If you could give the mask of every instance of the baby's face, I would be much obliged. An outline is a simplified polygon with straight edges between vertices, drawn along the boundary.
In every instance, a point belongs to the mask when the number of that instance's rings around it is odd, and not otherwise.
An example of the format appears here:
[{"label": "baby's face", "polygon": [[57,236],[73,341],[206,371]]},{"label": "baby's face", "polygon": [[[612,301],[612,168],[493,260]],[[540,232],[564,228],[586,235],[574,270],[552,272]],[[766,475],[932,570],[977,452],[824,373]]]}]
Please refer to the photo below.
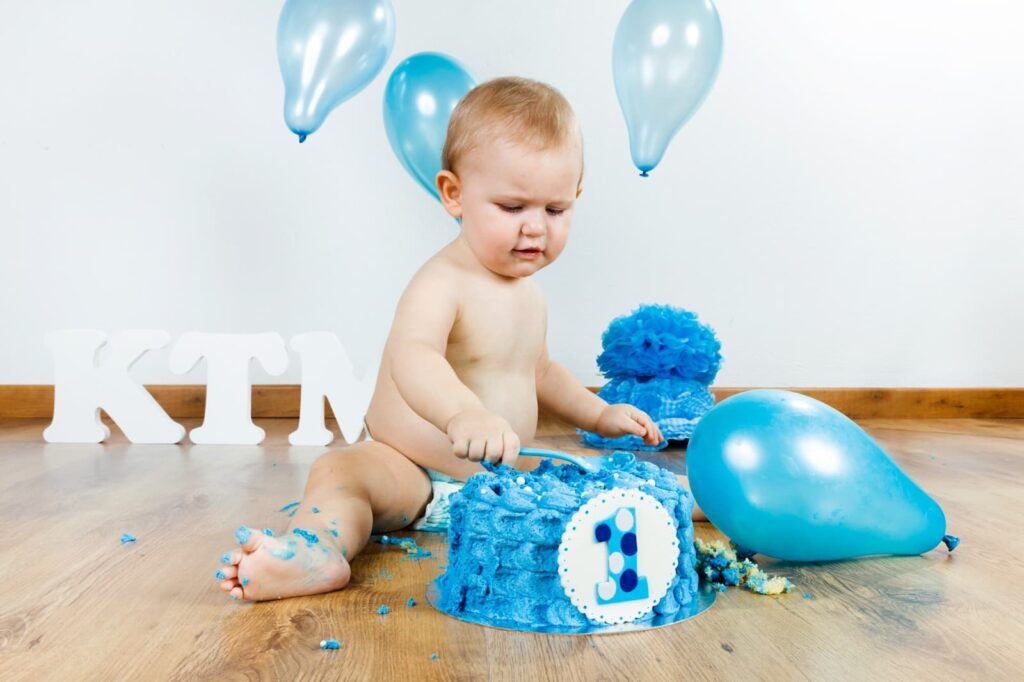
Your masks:
[{"label": "baby's face", "polygon": [[460,199],[456,212],[461,211],[462,235],[479,262],[493,272],[506,277],[526,277],[549,265],[560,255],[567,241],[574,204],[578,196],[582,161],[580,148],[570,143],[556,148],[542,149],[507,140],[495,139],[480,144],[469,151],[459,163]]}]

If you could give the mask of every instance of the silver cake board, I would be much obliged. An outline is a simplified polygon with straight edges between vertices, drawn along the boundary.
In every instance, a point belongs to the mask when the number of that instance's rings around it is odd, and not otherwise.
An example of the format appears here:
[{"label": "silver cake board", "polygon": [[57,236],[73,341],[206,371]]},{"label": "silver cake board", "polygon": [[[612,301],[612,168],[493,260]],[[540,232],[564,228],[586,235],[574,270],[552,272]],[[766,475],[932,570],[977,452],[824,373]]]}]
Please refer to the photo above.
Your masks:
[{"label": "silver cake board", "polygon": [[596,623],[574,627],[550,625],[528,628],[518,622],[486,620],[466,614],[453,614],[438,608],[439,591],[436,579],[427,585],[426,598],[429,604],[442,613],[458,620],[498,629],[548,634],[571,635],[601,635],[650,630],[670,626],[695,617],[708,610],[716,602],[717,591],[709,584],[702,581],[693,600],[674,614],[656,617],[647,621],[612,625]]}]

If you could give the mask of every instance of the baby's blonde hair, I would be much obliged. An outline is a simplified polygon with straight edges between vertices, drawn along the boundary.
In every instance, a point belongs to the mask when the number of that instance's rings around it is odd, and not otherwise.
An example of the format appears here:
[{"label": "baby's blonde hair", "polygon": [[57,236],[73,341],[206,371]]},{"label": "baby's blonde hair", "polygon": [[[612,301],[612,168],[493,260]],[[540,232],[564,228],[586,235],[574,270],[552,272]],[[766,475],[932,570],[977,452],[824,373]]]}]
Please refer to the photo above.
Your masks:
[{"label": "baby's blonde hair", "polygon": [[445,143],[442,152],[442,168],[453,173],[458,162],[478,141],[477,136],[486,133],[511,141],[535,146],[539,149],[547,149],[565,144],[579,145],[581,157],[580,183],[583,177],[582,154],[583,146],[581,130],[574,111],[563,95],[555,88],[541,82],[519,77],[501,77],[482,83],[471,90],[456,106],[449,121]]}]

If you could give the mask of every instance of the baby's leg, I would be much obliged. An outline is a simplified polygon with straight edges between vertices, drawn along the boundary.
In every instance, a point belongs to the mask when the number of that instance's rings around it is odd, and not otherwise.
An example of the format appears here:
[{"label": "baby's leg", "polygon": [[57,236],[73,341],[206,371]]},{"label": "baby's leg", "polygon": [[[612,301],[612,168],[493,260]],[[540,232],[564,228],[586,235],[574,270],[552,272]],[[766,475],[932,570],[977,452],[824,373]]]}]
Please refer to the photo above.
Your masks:
[{"label": "baby's leg", "polygon": [[[692,521],[707,521],[707,518],[694,500],[694,506],[692,516]],[[677,474],[676,477],[685,489],[689,492],[691,489],[688,482],[688,478],[686,476]]]},{"label": "baby's leg", "polygon": [[226,554],[221,560],[226,564],[217,572],[221,588],[236,598],[263,600],[333,591],[347,586],[351,573],[349,563],[366,545],[371,531],[384,532],[404,527],[421,514],[431,496],[430,482],[423,470],[390,446],[377,442],[361,442],[323,455],[312,464],[302,501],[286,533],[279,537],[266,536],[261,530],[242,527],[235,534],[242,548]]}]

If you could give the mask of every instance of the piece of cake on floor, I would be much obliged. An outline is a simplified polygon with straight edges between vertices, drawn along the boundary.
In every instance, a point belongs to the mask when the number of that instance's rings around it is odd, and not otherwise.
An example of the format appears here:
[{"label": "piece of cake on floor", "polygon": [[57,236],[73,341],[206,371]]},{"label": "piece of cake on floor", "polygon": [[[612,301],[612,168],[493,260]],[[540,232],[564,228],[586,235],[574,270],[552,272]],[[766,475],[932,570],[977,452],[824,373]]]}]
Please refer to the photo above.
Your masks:
[{"label": "piece of cake on floor", "polygon": [[637,490],[659,502],[674,524],[678,558],[665,595],[635,622],[648,621],[659,616],[671,616],[695,600],[698,585],[691,518],[694,500],[671,472],[654,465],[637,461],[631,453],[617,453],[609,468],[598,473],[586,473],[572,465],[554,465],[546,459],[534,472],[523,472],[503,466],[471,477],[461,491],[451,497],[448,570],[438,579],[438,608],[457,617],[493,625],[531,630],[550,628],[583,630],[597,624],[570,600],[559,576],[559,548],[566,526],[580,507],[595,497],[613,489]]}]

